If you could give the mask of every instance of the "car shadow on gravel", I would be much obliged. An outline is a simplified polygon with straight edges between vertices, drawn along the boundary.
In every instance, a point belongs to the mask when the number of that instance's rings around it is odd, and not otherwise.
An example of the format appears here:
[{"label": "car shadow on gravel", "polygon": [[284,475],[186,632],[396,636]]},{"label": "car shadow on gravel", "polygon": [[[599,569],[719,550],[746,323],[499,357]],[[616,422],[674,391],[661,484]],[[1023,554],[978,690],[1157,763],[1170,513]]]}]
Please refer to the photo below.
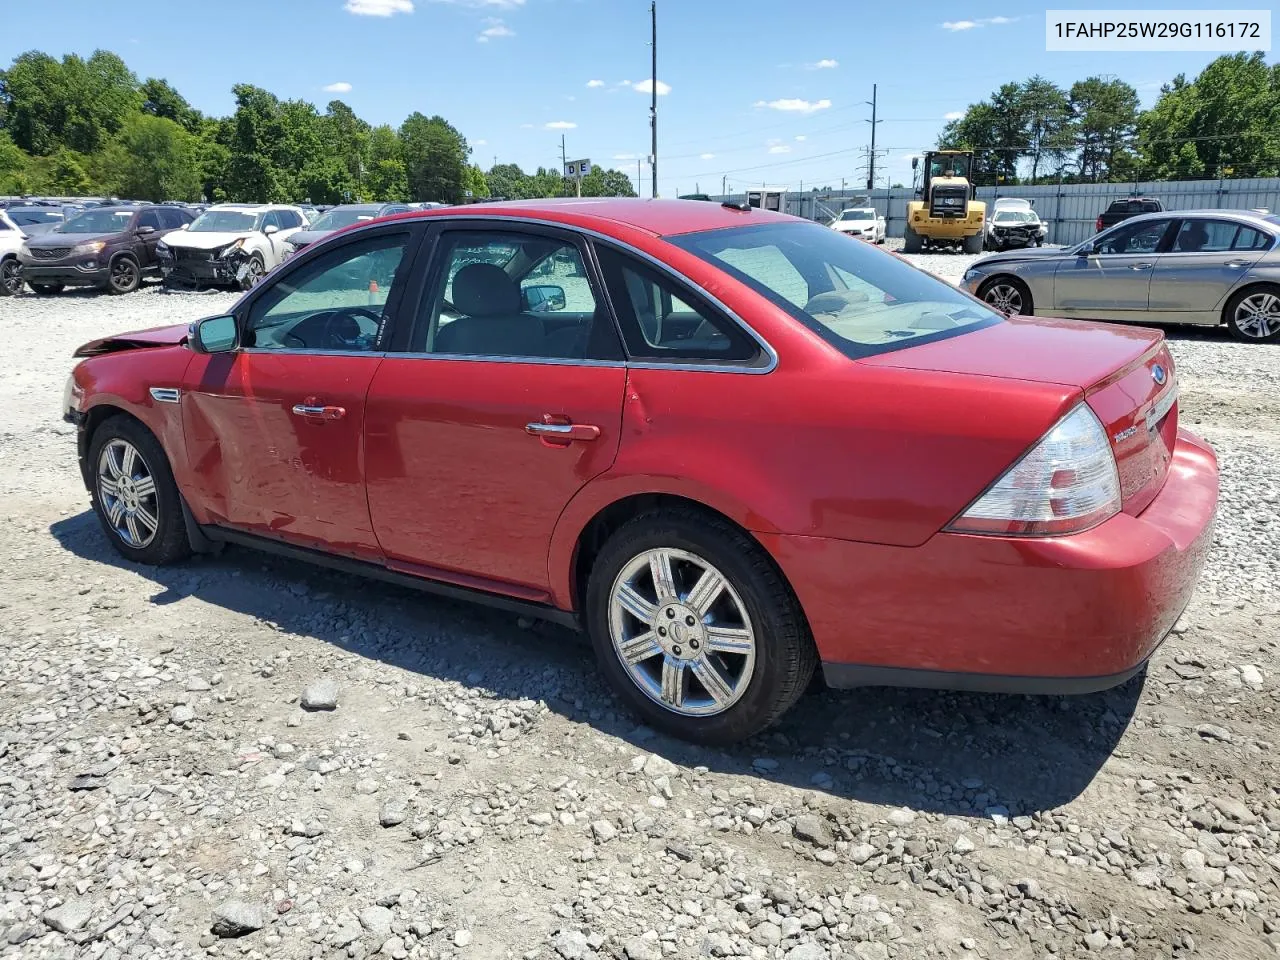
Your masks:
[{"label": "car shadow on gravel", "polygon": [[498,698],[542,700],[556,713],[676,762],[869,803],[960,816],[1031,814],[1065,805],[1083,792],[1112,753],[1137,707],[1144,681],[1142,676],[1106,693],[1073,698],[982,695],[873,688],[830,692],[818,684],[774,729],[730,750],[699,747],[645,729],[612,697],[597,672],[589,644],[581,634],[556,625],[519,620],[513,615],[235,547],[173,567],[157,568],[131,564],[111,549],[91,511],[53,523],[49,531],[65,549],[87,561],[119,567],[150,579],[160,588],[150,601],[161,606],[195,598],[404,670],[488,691]]}]

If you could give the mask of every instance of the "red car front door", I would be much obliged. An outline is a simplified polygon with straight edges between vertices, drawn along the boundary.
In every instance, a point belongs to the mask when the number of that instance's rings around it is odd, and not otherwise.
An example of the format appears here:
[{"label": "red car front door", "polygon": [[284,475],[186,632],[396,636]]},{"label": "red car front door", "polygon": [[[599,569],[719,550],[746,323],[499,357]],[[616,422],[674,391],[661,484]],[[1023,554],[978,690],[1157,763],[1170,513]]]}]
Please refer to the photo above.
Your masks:
[{"label": "red car front door", "polygon": [[626,376],[617,337],[594,278],[589,275],[580,242],[571,233],[503,224],[443,231],[406,356],[389,354],[373,377],[366,413],[366,450],[369,506],[375,531],[389,565],[424,575],[540,601],[548,593],[548,550],[555,523],[569,500],[591,479],[609,468],[617,452]]},{"label": "red car front door", "polygon": [[371,525],[365,489],[364,428],[368,390],[383,359],[383,341],[402,292],[396,276],[416,233],[404,225],[364,234],[297,265],[266,282],[238,313],[243,346],[233,352],[197,356],[188,369],[182,397],[186,444],[197,481],[192,507],[211,522],[367,559],[380,559],[381,551]]}]

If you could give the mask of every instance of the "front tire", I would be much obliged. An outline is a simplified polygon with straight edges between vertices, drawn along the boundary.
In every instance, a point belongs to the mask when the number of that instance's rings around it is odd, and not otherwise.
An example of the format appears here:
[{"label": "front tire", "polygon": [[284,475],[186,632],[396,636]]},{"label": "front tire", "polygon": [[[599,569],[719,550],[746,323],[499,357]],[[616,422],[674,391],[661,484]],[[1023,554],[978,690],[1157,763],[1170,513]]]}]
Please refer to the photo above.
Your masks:
[{"label": "front tire", "polygon": [[22,274],[21,265],[15,257],[9,257],[0,262],[0,296],[13,296],[20,293],[24,284]]},{"label": "front tire", "polygon": [[141,281],[141,271],[137,262],[131,256],[121,255],[110,263],[107,290],[114,295],[124,295],[137,290]]},{"label": "front tire", "polygon": [[969,254],[981,254],[983,246],[983,236],[979,233],[963,239],[962,244],[964,253]]},{"label": "front tire", "polygon": [[191,552],[182,512],[181,499],[163,448],[155,438],[141,423],[126,416],[115,416],[102,423],[93,434],[89,449],[89,462],[92,478],[91,495],[94,509],[111,545],[124,557],[134,562],[161,565],[185,559]]},{"label": "front tire", "polygon": [[1266,286],[1242,290],[1229,300],[1224,310],[1224,320],[1232,336],[1243,341],[1253,343],[1263,343],[1280,341],[1280,287]]},{"label": "front tire", "polygon": [[904,238],[903,253],[920,253],[923,247],[923,239],[922,235],[915,231],[909,223],[905,226],[904,233]]},{"label": "front tire", "polygon": [[586,623],[602,672],[617,694],[650,725],[673,736],[702,744],[723,745],[738,742],[774,724],[796,701],[811,679],[818,660],[805,618],[792,591],[761,546],[727,521],[688,508],[648,512],[631,520],[612,535],[594,561],[586,592]]},{"label": "front tire", "polygon": [[1015,277],[1005,276],[997,276],[986,281],[978,288],[978,297],[994,309],[1009,316],[1023,315],[1028,316],[1033,315],[1034,307],[1031,294],[1025,283]]}]

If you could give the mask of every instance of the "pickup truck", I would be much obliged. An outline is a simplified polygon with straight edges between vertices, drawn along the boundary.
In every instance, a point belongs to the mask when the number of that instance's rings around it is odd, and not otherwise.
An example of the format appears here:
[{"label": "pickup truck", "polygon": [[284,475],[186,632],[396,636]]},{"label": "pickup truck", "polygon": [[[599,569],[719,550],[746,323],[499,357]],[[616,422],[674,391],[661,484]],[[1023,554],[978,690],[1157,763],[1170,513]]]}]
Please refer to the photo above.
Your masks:
[{"label": "pickup truck", "polygon": [[1162,212],[1164,208],[1160,199],[1150,198],[1131,197],[1112,202],[1105,212],[1098,216],[1095,225],[1095,232],[1099,232],[1129,218],[1140,214]]}]

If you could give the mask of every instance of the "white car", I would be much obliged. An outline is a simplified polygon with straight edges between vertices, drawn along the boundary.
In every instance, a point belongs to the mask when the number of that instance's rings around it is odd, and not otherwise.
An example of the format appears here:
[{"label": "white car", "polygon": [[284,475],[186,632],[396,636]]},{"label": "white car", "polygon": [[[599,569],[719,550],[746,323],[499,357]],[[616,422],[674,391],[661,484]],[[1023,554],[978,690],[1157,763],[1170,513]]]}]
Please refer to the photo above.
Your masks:
[{"label": "white car", "polygon": [[984,230],[984,249],[1001,251],[1009,249],[1044,245],[1049,229],[1040,219],[1028,200],[1015,198],[1000,198],[990,207]]},{"label": "white car", "polygon": [[308,225],[306,217],[299,207],[276,204],[243,204],[228,203],[211,206],[185,229],[168,234],[157,247],[156,253],[166,282],[190,285],[210,285],[233,286],[248,289],[283,261],[289,251],[288,238]]},{"label": "white car", "polygon": [[18,251],[27,237],[21,228],[10,219],[3,209],[0,209],[0,296],[14,295],[20,292],[23,286],[21,266],[17,258]]},{"label": "white car", "polygon": [[848,208],[830,223],[831,229],[875,243],[880,244],[884,242],[886,233],[885,217],[879,215],[873,207]]}]

